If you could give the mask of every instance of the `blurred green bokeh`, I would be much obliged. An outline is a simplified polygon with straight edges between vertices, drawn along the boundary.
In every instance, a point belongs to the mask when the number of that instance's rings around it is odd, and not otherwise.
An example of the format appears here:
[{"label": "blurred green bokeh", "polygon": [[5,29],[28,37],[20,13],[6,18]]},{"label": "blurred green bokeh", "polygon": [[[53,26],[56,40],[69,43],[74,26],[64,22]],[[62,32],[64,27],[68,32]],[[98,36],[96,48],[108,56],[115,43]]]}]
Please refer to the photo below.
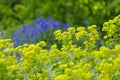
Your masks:
[{"label": "blurred green bokeh", "polygon": [[120,0],[0,0],[0,30],[4,30],[8,32],[9,33],[13,33],[13,31],[23,24],[28,24],[34,21],[36,17],[52,17],[55,21],[55,19],[59,19],[60,21],[64,23],[68,23],[73,25],[86,26],[93,24],[95,24],[99,26],[102,26],[103,22],[107,21],[107,20],[111,19],[119,14],[120,14]]}]

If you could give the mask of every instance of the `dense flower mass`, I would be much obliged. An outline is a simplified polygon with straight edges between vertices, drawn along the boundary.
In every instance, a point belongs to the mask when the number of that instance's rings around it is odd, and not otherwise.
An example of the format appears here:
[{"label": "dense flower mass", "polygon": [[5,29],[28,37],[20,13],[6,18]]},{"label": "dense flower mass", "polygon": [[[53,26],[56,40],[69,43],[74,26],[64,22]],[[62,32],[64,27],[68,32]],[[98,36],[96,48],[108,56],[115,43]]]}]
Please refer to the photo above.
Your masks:
[{"label": "dense flower mass", "polygon": [[120,15],[118,16],[116,16],[113,20],[109,20],[109,21],[104,23],[103,26],[102,32],[103,30],[105,33],[104,40],[105,38],[107,46],[113,48],[114,45],[115,47],[115,45],[120,43]]},{"label": "dense flower mass", "polygon": [[59,20],[53,21],[52,18],[46,18],[48,19],[41,18],[37,18],[34,23],[33,23],[29,25],[23,25],[21,29],[17,31],[13,34],[12,35],[12,39],[14,42],[14,46],[17,47],[19,45],[21,45],[25,43],[36,43],[42,40],[46,40],[44,41],[51,43],[48,41],[54,41],[53,38],[54,40],[53,31],[57,29],[62,29],[64,30],[68,28],[69,27],[71,26],[68,24],[64,24],[60,23],[60,22]]},{"label": "dense flower mass", "polygon": [[[115,45],[113,49],[108,48],[106,45],[103,45],[98,48],[96,42],[100,39],[99,34],[96,29],[96,25],[92,25],[87,28],[81,27],[76,28],[72,27],[70,27],[65,31],[63,31],[59,29],[54,32],[55,38],[59,43],[61,40],[62,46],[59,50],[58,47],[60,45],[54,44],[52,45],[49,50],[44,48],[44,47],[48,45],[45,41],[41,41],[36,43],[37,44],[26,44],[28,43],[15,47],[14,48],[14,43],[12,43],[11,39],[0,39],[0,79],[3,80],[119,80],[120,78],[120,46],[119,44]],[[80,42],[82,44],[77,44],[76,42]],[[25,28],[22,30],[25,30],[26,26],[22,27]]]},{"label": "dense flower mass", "polygon": [[[104,37],[105,41],[105,45],[98,46],[97,44],[98,40],[101,40],[100,36],[97,30],[97,26],[95,25],[88,26],[87,28],[83,27],[79,27],[75,28],[76,27],[70,27],[66,25],[62,28],[67,30],[63,31],[61,28],[63,27],[58,27],[60,21],[56,21],[52,23],[51,22],[49,23],[49,21],[52,21],[50,17],[44,21],[41,17],[41,19],[37,19],[34,24],[28,25],[23,25],[22,29],[15,34],[13,34],[13,36],[19,44],[22,39],[23,41],[24,45],[20,45],[15,47],[14,45],[15,43],[11,40],[13,39],[0,39],[0,79],[3,80],[119,80],[120,78],[120,46],[119,42],[116,44],[109,46],[110,45],[109,40],[113,39],[113,40],[117,40],[119,41],[117,34],[119,34],[119,16],[118,16],[114,18],[114,19],[104,23],[103,28],[102,30],[105,31]],[[44,31],[48,31],[54,31],[55,40],[61,43],[62,46],[58,48],[59,44],[55,43],[51,45],[49,49],[43,48],[49,44],[45,41],[39,40],[35,42],[34,39],[39,39],[35,37],[41,36],[40,37],[43,35]],[[108,27],[112,28],[113,32]],[[50,23],[51,23],[52,27],[47,25],[50,25]],[[25,40],[30,42],[24,42]],[[117,42],[113,41],[113,44]]]}]

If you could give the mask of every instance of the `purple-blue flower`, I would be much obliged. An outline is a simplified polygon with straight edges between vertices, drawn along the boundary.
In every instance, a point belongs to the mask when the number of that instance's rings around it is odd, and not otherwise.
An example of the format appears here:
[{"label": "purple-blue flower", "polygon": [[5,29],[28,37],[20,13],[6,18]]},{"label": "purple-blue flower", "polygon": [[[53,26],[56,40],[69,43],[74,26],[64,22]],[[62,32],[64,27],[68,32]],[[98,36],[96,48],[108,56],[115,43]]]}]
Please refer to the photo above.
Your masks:
[{"label": "purple-blue flower", "polygon": [[[50,41],[48,40],[54,38],[51,36],[54,36],[53,33],[54,30],[59,29],[66,30],[69,26],[70,28],[70,24],[62,24],[59,20],[53,21],[53,19],[49,17],[50,18],[45,19],[42,17],[40,18],[36,18],[36,20],[32,23],[28,25],[22,25],[22,28],[18,30],[13,34],[11,36],[14,43],[14,47],[16,47],[25,43],[29,43],[28,44],[32,43],[36,43],[42,40],[46,40],[48,42]],[[52,37],[49,37],[50,36]]]}]

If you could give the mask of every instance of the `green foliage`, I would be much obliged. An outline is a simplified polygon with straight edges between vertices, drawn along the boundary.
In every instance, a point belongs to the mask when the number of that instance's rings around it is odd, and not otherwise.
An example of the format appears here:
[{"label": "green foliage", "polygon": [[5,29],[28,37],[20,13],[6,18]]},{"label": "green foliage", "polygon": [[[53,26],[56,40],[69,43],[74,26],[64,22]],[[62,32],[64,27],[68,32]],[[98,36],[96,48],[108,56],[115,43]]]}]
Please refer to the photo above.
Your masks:
[{"label": "green foliage", "polygon": [[70,23],[74,25],[85,25],[83,26],[94,24],[101,26],[104,21],[108,20],[108,18],[112,18],[117,15],[119,14],[120,10],[119,6],[120,2],[120,0],[99,0],[101,1],[95,0],[44,0],[46,1],[40,0],[5,0],[0,0],[0,29],[9,29],[10,34],[13,31],[15,27],[20,25],[24,23],[31,23],[36,17],[40,17],[42,16],[47,17],[49,16],[53,18],[54,19],[58,19],[65,23]]}]

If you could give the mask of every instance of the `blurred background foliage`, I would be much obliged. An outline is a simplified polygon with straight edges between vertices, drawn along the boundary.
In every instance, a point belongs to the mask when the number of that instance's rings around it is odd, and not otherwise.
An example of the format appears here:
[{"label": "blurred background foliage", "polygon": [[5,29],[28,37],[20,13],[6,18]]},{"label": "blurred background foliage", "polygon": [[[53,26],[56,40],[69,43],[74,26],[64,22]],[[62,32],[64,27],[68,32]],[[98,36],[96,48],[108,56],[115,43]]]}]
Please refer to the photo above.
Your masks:
[{"label": "blurred background foliage", "polygon": [[92,24],[96,24],[98,26],[102,26],[103,22],[108,21],[106,20],[111,19],[116,16],[120,13],[120,0],[0,0],[0,30],[4,30],[10,34],[14,32],[15,28],[16,29],[23,24],[28,24],[32,22],[37,18],[35,17],[41,17],[41,16],[45,17],[49,17],[49,16],[53,18],[54,20],[58,19],[63,23],[67,23],[72,25],[75,26],[75,25],[80,26],[87,26]]}]

